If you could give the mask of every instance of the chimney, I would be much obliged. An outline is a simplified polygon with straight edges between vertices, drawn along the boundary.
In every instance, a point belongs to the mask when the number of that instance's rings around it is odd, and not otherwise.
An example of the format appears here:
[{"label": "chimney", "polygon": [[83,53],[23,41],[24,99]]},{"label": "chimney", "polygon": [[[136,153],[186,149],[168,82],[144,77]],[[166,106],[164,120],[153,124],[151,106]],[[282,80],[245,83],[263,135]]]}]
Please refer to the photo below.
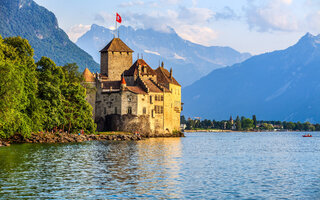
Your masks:
[{"label": "chimney", "polygon": [[138,65],[138,76],[142,75],[141,74],[141,65]]},{"label": "chimney", "polygon": [[172,79],[172,68],[170,68],[170,79]]},{"label": "chimney", "polygon": [[145,65],[143,68],[143,72],[146,73],[147,73],[147,67]]},{"label": "chimney", "polygon": [[161,66],[163,69],[164,65],[163,60],[161,63]]}]

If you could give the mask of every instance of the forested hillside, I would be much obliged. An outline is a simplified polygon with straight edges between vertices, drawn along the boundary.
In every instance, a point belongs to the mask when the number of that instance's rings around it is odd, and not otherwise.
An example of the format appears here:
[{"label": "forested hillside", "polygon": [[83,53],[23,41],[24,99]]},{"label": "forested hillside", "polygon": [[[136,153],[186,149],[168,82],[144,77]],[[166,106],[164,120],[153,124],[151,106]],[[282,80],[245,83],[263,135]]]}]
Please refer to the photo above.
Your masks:
[{"label": "forested hillside", "polygon": [[53,61],[59,65],[63,65],[67,63],[78,63],[81,72],[87,67],[94,72],[99,70],[99,65],[95,62],[91,56],[81,49],[71,41],[69,39],[67,35],[63,30],[59,28],[57,20],[54,14],[45,8],[40,6],[31,0],[0,0],[0,34],[3,37],[11,37],[20,36],[27,39],[34,49],[34,58],[37,62],[43,56],[50,57]]}]

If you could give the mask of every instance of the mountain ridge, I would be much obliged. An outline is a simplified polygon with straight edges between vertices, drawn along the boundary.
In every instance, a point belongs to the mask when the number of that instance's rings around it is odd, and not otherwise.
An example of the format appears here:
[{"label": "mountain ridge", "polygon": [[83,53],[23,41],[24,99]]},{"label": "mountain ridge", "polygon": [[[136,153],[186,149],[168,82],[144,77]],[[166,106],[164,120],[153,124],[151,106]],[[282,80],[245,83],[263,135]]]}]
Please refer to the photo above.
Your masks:
[{"label": "mountain ridge", "polygon": [[45,8],[39,5],[32,0],[2,0],[0,3],[0,18],[2,19],[0,22],[0,34],[3,38],[8,37],[20,36],[28,40],[35,51],[35,60],[39,60],[43,56],[49,57],[59,65],[63,65],[67,63],[77,63],[82,71],[86,67],[93,71],[99,71],[99,65],[95,62],[91,56],[77,46],[77,45],[70,41],[67,35],[63,30],[59,28],[57,19],[54,14]]},{"label": "mountain ridge", "polygon": [[316,103],[318,98],[320,98],[320,81],[317,80],[320,73],[320,54],[320,44],[318,41],[320,36],[313,36],[307,32],[296,44],[285,49],[254,56],[243,62],[226,68],[215,70],[195,83],[183,89],[183,100],[185,104],[184,114],[188,116],[200,116],[205,118],[228,119],[230,116],[243,115],[248,117],[254,114],[261,119],[272,120],[307,121],[316,122],[320,122],[320,106]]},{"label": "mountain ridge", "polygon": [[[214,69],[240,62],[251,56],[249,53],[240,53],[229,47],[220,47],[216,46],[206,47],[183,39],[171,28],[168,33],[159,32],[152,29],[135,29],[131,27],[120,26],[119,29],[120,37],[129,47],[135,51],[134,55],[137,59],[137,54],[143,55],[151,66],[156,67],[159,65],[159,61],[164,61],[166,67],[172,67],[175,76],[184,86],[190,84],[201,77],[205,75]],[[88,32],[87,32],[77,40],[76,44],[93,56],[96,61],[100,61],[99,51],[114,37],[112,30],[99,25],[93,24]],[[188,76],[188,80],[184,78]]]}]

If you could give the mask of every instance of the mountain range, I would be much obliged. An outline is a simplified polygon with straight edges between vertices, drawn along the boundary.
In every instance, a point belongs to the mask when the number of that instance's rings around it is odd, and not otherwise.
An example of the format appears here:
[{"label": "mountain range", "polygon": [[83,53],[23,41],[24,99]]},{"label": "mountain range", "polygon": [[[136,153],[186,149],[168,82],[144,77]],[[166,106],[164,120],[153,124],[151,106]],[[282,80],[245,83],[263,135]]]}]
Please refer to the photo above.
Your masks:
[{"label": "mountain range", "polygon": [[308,33],[304,36],[294,45],[286,49],[251,57],[247,60],[239,64],[224,68],[215,70],[195,83],[183,89],[184,114],[193,117],[198,116],[203,118],[216,119],[229,119],[230,116],[243,115],[249,117],[254,114],[260,119],[269,120],[302,121],[320,122],[320,49],[320,35],[314,36]]},{"label": "mountain range", "polygon": [[68,63],[77,63],[82,72],[86,66],[92,71],[99,71],[99,64],[96,63],[90,55],[81,49],[71,41],[69,39],[67,35],[63,30],[59,28],[57,20],[54,14],[45,8],[40,6],[31,0],[0,0],[0,34],[3,38],[7,37],[20,36],[27,39],[35,51],[35,60],[39,60],[43,56],[51,58],[56,64],[61,65]]},{"label": "mountain range", "polygon": [[[135,51],[134,58],[135,60],[137,58],[138,54],[145,59],[148,64],[154,68],[158,67],[159,62],[163,61],[166,68],[173,68],[173,74],[182,86],[186,86],[191,84],[195,81],[206,75],[215,69],[227,66],[244,61],[251,56],[249,53],[241,53],[229,47],[224,47],[214,46],[208,47],[193,43],[183,39],[172,29],[168,32],[162,32],[151,29],[135,29],[129,26],[120,26],[118,30],[120,39],[124,41],[129,47]],[[93,24],[90,30],[77,40],[76,44],[87,52],[92,55],[96,62],[100,62],[100,56],[99,52],[114,36],[114,31],[104,27]]]}]

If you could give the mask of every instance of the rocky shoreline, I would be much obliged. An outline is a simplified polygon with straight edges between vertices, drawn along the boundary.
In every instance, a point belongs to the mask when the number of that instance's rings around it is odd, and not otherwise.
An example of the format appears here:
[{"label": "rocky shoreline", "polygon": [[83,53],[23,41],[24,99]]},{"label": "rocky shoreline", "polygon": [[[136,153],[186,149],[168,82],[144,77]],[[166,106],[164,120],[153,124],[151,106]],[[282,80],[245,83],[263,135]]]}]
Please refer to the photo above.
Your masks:
[{"label": "rocky shoreline", "polygon": [[21,135],[17,134],[7,139],[0,139],[0,147],[3,146],[10,146],[10,144],[29,143],[78,143],[88,141],[105,141],[109,140],[118,141],[134,141],[141,140],[146,138],[161,137],[184,137],[184,134],[180,132],[181,133],[173,134],[165,134],[154,136],[142,136],[139,134],[114,134],[110,135],[100,134],[80,135],[76,134],[58,133],[39,133],[35,134],[35,133],[31,134],[31,136],[27,138],[22,137]]}]

